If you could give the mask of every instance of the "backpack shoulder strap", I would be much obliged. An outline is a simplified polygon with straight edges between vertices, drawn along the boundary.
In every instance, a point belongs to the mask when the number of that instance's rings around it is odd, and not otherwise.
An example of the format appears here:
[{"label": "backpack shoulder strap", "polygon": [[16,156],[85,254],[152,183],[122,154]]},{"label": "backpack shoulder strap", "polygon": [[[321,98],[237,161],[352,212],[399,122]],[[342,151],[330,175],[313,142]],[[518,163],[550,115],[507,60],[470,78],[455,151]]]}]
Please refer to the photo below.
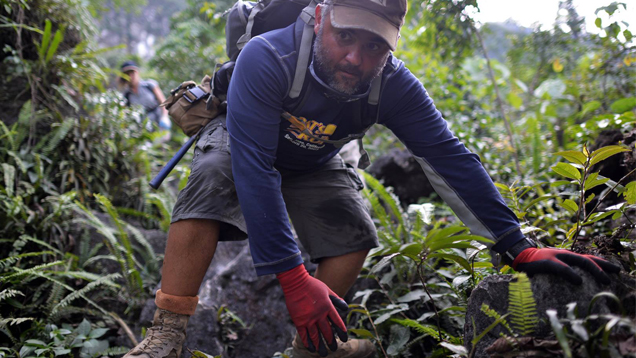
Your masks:
[{"label": "backpack shoulder strap", "polygon": [[288,96],[293,99],[298,98],[302,91],[303,85],[310,60],[311,50],[314,33],[315,10],[316,4],[315,0],[312,0],[309,5],[302,10],[300,17],[304,22],[302,34],[298,51],[298,56],[294,78]]},{"label": "backpack shoulder strap", "polygon": [[252,31],[254,24],[254,20],[256,16],[260,11],[264,9],[265,5],[264,3],[259,1],[252,9],[249,16],[245,30],[245,33],[238,39],[237,43],[237,47],[239,51],[251,40],[252,36]]}]

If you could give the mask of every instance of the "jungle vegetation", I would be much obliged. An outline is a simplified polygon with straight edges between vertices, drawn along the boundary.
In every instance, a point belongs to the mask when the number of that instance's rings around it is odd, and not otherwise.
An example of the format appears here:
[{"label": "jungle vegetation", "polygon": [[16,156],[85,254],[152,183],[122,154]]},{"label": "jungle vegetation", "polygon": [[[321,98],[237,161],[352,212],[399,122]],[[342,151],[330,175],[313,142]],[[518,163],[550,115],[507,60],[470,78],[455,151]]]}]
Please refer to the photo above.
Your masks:
[{"label": "jungle vegetation", "polygon": [[[174,127],[171,140],[163,144],[139,108],[129,108],[113,85],[120,62],[133,58],[141,64],[143,77],[157,78],[165,93],[185,79],[199,80],[224,58],[224,11],[231,1],[162,0],[159,7],[143,0],[0,0],[0,211],[0,357],[92,357],[124,354],[130,347],[114,346],[112,338],[120,327],[126,334],[160,279],[161,258],[144,236],[143,229],[166,230],[178,190],[184,187],[190,171],[187,156],[158,191],[150,189],[148,182],[186,138]],[[596,237],[612,237],[621,249],[614,253],[628,275],[635,278],[636,162],[636,46],[628,25],[613,18],[631,4],[617,2],[599,8],[595,14],[578,14],[570,0],[563,0],[554,26],[525,29],[475,23],[468,10],[479,7],[479,0],[413,0],[396,55],[420,78],[458,137],[480,157],[489,174],[522,223],[524,232],[546,245],[569,249],[597,250]],[[377,282],[377,288],[355,292],[348,320],[351,334],[375,340],[383,357],[432,356],[472,356],[462,345],[467,301],[473,288],[490,275],[515,272],[510,267],[494,268],[484,238],[473,236],[435,195],[415,203],[400,203],[391,189],[364,172],[366,183],[365,193],[378,226],[381,245],[368,259],[362,275]],[[586,324],[589,315],[560,317],[548,312],[563,357],[619,357],[622,333],[636,334],[634,319],[620,312],[602,318],[599,331]],[[484,307],[494,323],[507,326],[511,338],[532,334],[536,313],[527,277],[519,275],[511,292],[517,303],[505,317]],[[373,158],[402,145],[385,130],[375,128],[364,140]],[[141,31],[155,36],[151,57],[144,58],[135,55]],[[601,133],[623,133],[625,140],[600,148],[594,144]],[[584,28],[583,16],[596,17],[597,32]],[[602,169],[621,166],[623,172],[611,179]],[[168,32],[155,25],[168,22]],[[151,20],[144,21],[146,11],[152,12]]]}]

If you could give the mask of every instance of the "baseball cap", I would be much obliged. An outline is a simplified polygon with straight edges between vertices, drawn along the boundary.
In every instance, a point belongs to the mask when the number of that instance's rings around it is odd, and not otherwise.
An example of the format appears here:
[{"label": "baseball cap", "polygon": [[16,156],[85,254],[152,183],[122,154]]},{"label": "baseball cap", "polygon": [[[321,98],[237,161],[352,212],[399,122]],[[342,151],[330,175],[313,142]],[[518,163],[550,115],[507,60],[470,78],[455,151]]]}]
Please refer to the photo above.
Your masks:
[{"label": "baseball cap", "polygon": [[373,33],[383,38],[392,50],[396,49],[400,28],[404,24],[404,20],[407,10],[407,0],[331,0],[327,2],[332,4],[331,21],[333,27],[340,28],[349,28],[365,30]]},{"label": "baseball cap", "polygon": [[122,64],[121,68],[121,72],[126,72],[132,70],[136,70],[138,71],[139,69],[135,62],[133,61],[126,61]]}]

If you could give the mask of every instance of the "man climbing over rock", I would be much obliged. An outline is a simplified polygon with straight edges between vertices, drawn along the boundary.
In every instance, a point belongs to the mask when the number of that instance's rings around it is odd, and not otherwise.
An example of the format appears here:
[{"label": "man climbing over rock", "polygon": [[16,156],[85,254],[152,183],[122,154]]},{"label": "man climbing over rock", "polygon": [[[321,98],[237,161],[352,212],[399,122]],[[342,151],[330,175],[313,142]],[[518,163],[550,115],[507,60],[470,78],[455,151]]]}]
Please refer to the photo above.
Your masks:
[{"label": "man climbing over rock", "polygon": [[[565,276],[575,282],[582,280],[568,265],[582,266],[604,282],[610,280],[604,271],[616,272],[619,268],[601,259],[549,248],[539,249],[522,234],[517,218],[507,207],[475,154],[468,151],[449,130],[447,124],[420,82],[391,52],[396,48],[407,5],[407,0],[332,0],[316,6],[313,47],[301,105],[289,101],[300,55],[296,45],[301,37],[295,26],[268,32],[249,41],[238,58],[229,90],[227,117],[217,118],[207,125],[196,146],[191,175],[175,206],[165,255],[161,290],[157,291],[155,321],[144,340],[125,357],[178,357],[181,353],[188,318],[195,312],[198,290],[219,241],[248,238],[257,275],[277,274],[289,312],[298,332],[292,344],[294,358],[323,356],[357,358],[375,356],[375,346],[368,340],[347,339],[346,328],[335,309],[347,306],[342,299],[356,279],[369,250],[378,245],[376,231],[360,193],[362,185],[354,169],[344,164],[338,153],[343,143],[358,137],[375,121],[389,128],[412,152],[436,190],[473,233],[494,240],[493,250],[501,254],[505,262],[529,273],[551,273]],[[306,270],[290,226],[289,217],[302,244],[318,267],[313,278]],[[379,112],[374,117],[375,100],[379,98]]]}]

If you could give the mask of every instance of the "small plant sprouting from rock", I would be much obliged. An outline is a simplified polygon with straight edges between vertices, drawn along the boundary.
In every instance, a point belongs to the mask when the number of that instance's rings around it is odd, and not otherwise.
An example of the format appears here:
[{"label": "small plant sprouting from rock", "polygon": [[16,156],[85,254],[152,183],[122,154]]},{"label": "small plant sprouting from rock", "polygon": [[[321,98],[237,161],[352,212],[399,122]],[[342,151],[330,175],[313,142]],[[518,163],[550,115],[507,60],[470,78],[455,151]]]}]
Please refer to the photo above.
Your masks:
[{"label": "small plant sprouting from rock", "polygon": [[532,335],[538,322],[538,317],[536,309],[536,303],[534,299],[530,282],[526,274],[522,273],[515,274],[516,281],[509,282],[509,311],[511,315],[510,321],[516,332],[523,336]]}]

